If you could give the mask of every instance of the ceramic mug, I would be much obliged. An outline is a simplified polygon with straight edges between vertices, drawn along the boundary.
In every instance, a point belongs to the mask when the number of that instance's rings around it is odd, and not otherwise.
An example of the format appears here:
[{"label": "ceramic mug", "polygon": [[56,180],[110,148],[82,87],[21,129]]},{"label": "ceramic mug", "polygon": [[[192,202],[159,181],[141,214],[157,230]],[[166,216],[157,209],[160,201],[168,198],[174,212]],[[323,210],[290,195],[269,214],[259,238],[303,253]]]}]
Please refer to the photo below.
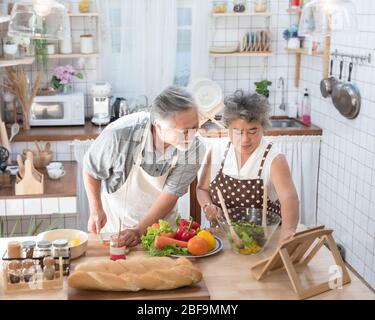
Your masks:
[{"label": "ceramic mug", "polygon": [[62,169],[48,169],[48,174],[51,179],[58,179],[64,176],[66,172]]},{"label": "ceramic mug", "polygon": [[47,170],[50,170],[63,169],[63,164],[60,162],[51,162],[51,163],[47,165]]}]

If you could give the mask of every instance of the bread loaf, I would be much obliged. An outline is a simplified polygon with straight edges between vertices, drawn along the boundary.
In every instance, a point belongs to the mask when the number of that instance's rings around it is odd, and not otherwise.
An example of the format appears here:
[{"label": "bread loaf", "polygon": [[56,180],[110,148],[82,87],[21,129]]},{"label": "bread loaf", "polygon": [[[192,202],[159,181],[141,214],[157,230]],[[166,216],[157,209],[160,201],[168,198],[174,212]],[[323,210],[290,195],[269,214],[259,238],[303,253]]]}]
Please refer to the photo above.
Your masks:
[{"label": "bread loaf", "polygon": [[116,261],[106,260],[84,263],[78,265],[68,279],[68,285],[74,288],[90,290],[117,291],[138,291],[143,289],[150,290],[167,290],[195,284],[200,282],[202,278],[200,270],[191,263],[188,259],[184,258],[173,259],[166,257],[137,257],[126,260],[118,260]]}]

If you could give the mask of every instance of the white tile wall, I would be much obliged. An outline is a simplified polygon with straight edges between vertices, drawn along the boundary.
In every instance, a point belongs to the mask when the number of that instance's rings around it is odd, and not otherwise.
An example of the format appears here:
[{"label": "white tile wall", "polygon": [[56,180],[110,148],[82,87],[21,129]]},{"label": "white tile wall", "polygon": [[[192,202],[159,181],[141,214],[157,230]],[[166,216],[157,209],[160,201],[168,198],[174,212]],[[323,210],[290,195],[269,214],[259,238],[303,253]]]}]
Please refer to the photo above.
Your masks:
[{"label": "white tile wall", "polygon": [[59,212],[59,202],[58,198],[43,198],[41,199],[42,205],[42,214],[54,214]]},{"label": "white tile wall", "polygon": [[[347,261],[371,286],[375,288],[375,95],[375,64],[354,66],[353,82],[359,87],[362,97],[362,106],[360,115],[354,120],[347,120],[336,111],[330,99],[325,99],[320,96],[319,84],[322,74],[322,59],[315,57],[303,57],[301,75],[302,79],[300,97],[303,88],[308,87],[312,94],[312,119],[313,123],[323,128],[323,136],[321,152],[320,173],[318,192],[318,222],[334,229],[334,236],[337,242],[343,244],[346,250]],[[355,54],[366,54],[370,53],[375,56],[374,44],[375,40],[375,0],[358,0],[352,2],[356,4],[359,24],[359,33],[353,36],[346,34],[334,34],[332,40],[332,50],[336,49],[340,51]]]}]

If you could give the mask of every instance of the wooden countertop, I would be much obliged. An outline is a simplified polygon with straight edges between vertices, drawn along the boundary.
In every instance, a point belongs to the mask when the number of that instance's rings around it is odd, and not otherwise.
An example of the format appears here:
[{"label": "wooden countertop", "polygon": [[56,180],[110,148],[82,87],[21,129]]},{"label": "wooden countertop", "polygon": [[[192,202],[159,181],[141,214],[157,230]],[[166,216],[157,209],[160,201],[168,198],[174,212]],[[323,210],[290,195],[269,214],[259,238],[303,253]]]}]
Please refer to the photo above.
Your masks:
[{"label": "wooden countertop", "polygon": [[[98,136],[105,126],[102,126],[100,130],[98,126],[92,124],[90,121],[86,121],[85,126],[64,126],[42,127],[32,127],[29,131],[20,130],[19,134],[14,138],[13,142],[44,141],[52,141],[81,140],[94,139]],[[305,126],[302,128],[271,128],[265,131],[265,136],[290,135],[322,135],[322,129],[313,125],[309,127]],[[209,124],[207,127],[200,129],[200,133],[205,137],[227,137],[227,129],[220,129],[218,126]],[[288,117],[272,117],[272,119],[285,119]]]},{"label": "wooden countertop", "polygon": [[[222,299],[237,300],[244,299],[248,300],[265,299],[296,299],[290,282],[286,272],[278,272],[268,276],[262,281],[255,280],[249,269],[256,262],[272,255],[277,245],[279,230],[277,230],[267,249],[262,254],[255,256],[238,255],[231,250],[225,239],[223,251],[213,256],[195,260],[203,274],[204,279],[212,300]],[[312,298],[320,300],[339,299],[362,299],[375,300],[375,293],[366,286],[354,273],[349,270],[351,282],[341,288],[326,292]],[[325,281],[331,276],[329,269],[333,261],[327,248],[323,246],[315,258],[309,263],[307,272],[299,275],[304,285]],[[63,290],[58,290],[19,292],[4,293],[1,286],[0,295],[0,300],[7,299],[38,299],[66,300],[68,289],[66,281]],[[108,247],[102,246],[94,235],[89,236],[87,255],[71,262],[73,266],[81,262],[91,261],[99,259],[109,259]],[[128,256],[128,260],[135,256],[147,254],[137,246]],[[8,241],[18,239],[17,238],[0,239],[0,254],[4,252]],[[33,238],[25,237],[17,240],[23,241]]]},{"label": "wooden countertop", "polygon": [[77,196],[77,185],[76,181],[77,175],[77,163],[72,161],[65,161],[62,162],[66,172],[65,176],[57,180],[53,180],[49,178],[46,168],[40,169],[36,169],[44,175],[44,179],[45,183],[44,187],[45,193],[41,195],[25,195],[15,196],[15,176],[12,176],[12,187],[6,187],[8,188],[0,187],[0,199],[14,199],[21,198],[60,197],[72,197]]}]

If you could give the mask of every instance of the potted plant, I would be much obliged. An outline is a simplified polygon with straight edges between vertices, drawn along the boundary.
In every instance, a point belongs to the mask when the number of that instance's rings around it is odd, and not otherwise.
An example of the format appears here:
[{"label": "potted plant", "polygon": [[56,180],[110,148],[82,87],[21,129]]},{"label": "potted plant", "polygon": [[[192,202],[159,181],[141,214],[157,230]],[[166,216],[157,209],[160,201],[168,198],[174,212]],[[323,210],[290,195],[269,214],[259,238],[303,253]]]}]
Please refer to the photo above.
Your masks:
[{"label": "potted plant", "polygon": [[263,81],[256,82],[254,83],[256,87],[256,91],[257,93],[262,95],[266,97],[267,98],[269,98],[269,92],[270,94],[268,87],[272,85],[272,82],[268,80],[261,80]]},{"label": "potted plant", "polygon": [[51,82],[53,88],[66,94],[72,92],[72,85],[74,77],[76,77],[80,79],[84,79],[82,73],[78,72],[70,65],[66,65],[64,66],[59,66],[55,68]]},{"label": "potted plant", "polygon": [[283,35],[283,37],[286,41],[287,39],[287,48],[290,49],[299,49],[301,44],[300,39],[298,36],[298,27],[295,23],[288,28],[289,29],[284,30]]}]

